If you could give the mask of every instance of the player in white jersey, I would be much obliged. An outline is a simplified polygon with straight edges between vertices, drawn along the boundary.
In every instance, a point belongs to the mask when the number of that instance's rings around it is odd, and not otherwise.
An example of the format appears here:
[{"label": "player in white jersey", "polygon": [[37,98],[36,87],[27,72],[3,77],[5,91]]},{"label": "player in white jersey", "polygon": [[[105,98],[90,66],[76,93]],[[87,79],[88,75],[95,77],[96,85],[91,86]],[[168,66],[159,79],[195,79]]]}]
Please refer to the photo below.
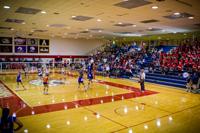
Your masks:
[{"label": "player in white jersey", "polygon": [[40,80],[42,80],[43,74],[42,68],[38,68],[38,76]]},{"label": "player in white jersey", "polygon": [[48,76],[49,76],[50,72],[50,68],[48,67],[46,67],[45,71],[45,75]]}]

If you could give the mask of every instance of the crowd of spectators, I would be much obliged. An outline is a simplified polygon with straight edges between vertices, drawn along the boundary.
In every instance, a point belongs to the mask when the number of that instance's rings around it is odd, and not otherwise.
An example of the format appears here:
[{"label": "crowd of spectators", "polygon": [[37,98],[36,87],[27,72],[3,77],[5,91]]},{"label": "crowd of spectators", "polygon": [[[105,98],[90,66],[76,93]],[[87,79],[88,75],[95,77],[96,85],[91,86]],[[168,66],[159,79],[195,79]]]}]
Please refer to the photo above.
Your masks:
[{"label": "crowd of spectators", "polygon": [[121,75],[131,76],[132,77],[135,73],[139,72],[139,69],[143,67],[149,66],[146,59],[150,56],[153,58],[157,58],[158,57],[156,53],[155,52],[149,53],[146,50],[143,43],[140,47],[134,42],[135,43],[130,44],[126,44],[122,43],[121,45],[113,44],[107,45],[103,50],[96,52],[98,53],[92,56],[92,57],[94,60],[97,67],[97,71],[104,72],[105,72],[111,76],[115,76],[119,77]]},{"label": "crowd of spectators", "polygon": [[191,82],[196,85],[196,88],[199,88],[200,66],[200,41],[196,40],[183,40],[179,46],[173,48],[168,52],[163,51],[162,49],[160,50],[155,47],[150,49],[142,44],[142,45],[138,46],[135,42],[131,44],[124,44],[118,45],[113,43],[104,47],[104,49],[102,49],[92,56],[96,66],[97,66],[97,71],[103,73],[108,76],[121,77],[123,76],[132,77],[136,74],[136,76],[141,68],[145,68],[146,71],[150,72],[159,71],[163,74],[168,75],[173,74],[182,77],[184,72],[190,75]]},{"label": "crowd of spectators", "polygon": [[173,49],[168,53],[161,53],[160,55],[160,59],[161,71],[162,69],[163,73],[174,72],[178,72],[180,77],[182,73],[187,71],[187,72],[191,73],[198,72],[200,69],[200,42],[197,40],[191,42],[191,41],[186,40],[182,42],[182,44],[177,47]]}]

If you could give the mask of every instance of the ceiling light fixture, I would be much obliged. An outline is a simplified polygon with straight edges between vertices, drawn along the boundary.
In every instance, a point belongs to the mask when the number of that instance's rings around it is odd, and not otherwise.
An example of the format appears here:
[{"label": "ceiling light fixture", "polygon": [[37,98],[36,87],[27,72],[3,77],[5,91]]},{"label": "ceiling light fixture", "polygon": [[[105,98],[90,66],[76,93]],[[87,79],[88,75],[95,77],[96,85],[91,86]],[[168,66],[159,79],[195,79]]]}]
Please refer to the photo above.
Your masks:
[{"label": "ceiling light fixture", "polygon": [[4,9],[10,9],[10,6],[3,6]]},{"label": "ceiling light fixture", "polygon": [[161,123],[159,119],[156,121],[157,128],[158,127],[162,126],[161,125]]},{"label": "ceiling light fixture", "polygon": [[76,18],[76,16],[71,16],[72,18]]},{"label": "ceiling light fixture", "polygon": [[70,125],[70,121],[67,121],[66,124],[69,125]]},{"label": "ceiling light fixture", "polygon": [[46,127],[47,128],[49,129],[51,127],[50,124],[47,124]]},{"label": "ceiling light fixture", "polygon": [[175,13],[173,14],[177,16],[181,14],[179,12],[175,12]]},{"label": "ceiling light fixture", "polygon": [[28,129],[24,129],[24,133],[28,133]]},{"label": "ceiling light fixture", "polygon": [[157,7],[159,6],[152,6],[152,10],[153,8],[154,10],[159,8]]},{"label": "ceiling light fixture", "polygon": [[84,120],[87,121],[88,119],[87,115],[86,117],[85,115]]},{"label": "ceiling light fixture", "polygon": [[22,22],[22,24],[27,24],[24,22]]},{"label": "ceiling light fixture", "polygon": [[9,29],[13,31],[15,29],[13,28]]},{"label": "ceiling light fixture", "polygon": [[46,14],[46,11],[41,11],[42,14]]},{"label": "ceiling light fixture", "polygon": [[102,20],[101,19],[97,19],[97,22],[101,22]]},{"label": "ceiling light fixture", "polygon": [[98,119],[100,118],[100,114],[97,113],[96,116],[97,120]]},{"label": "ceiling light fixture", "polygon": [[133,133],[132,129],[129,129],[128,133]]},{"label": "ceiling light fixture", "polygon": [[193,18],[195,17],[192,16],[188,17],[188,19],[195,19]]},{"label": "ceiling light fixture", "polygon": [[132,24],[132,27],[136,27],[135,23],[133,26]]},{"label": "ceiling light fixture", "polygon": [[148,129],[148,125],[145,124],[144,127],[144,129]]},{"label": "ceiling light fixture", "polygon": [[121,22],[117,23],[120,25],[123,23]]}]

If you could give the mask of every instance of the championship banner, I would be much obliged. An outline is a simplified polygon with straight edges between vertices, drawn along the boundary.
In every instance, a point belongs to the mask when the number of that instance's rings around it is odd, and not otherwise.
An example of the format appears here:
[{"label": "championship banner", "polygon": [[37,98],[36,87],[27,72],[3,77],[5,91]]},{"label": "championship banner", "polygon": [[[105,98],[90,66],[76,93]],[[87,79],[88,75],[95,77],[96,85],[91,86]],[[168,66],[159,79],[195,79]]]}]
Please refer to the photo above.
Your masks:
[{"label": "championship banner", "polygon": [[38,46],[27,46],[27,53],[38,53]]},{"label": "championship banner", "polygon": [[15,53],[26,53],[26,46],[15,46]]},{"label": "championship banner", "polygon": [[45,39],[40,39],[39,44],[41,46],[49,46],[49,40]]},{"label": "championship banner", "polygon": [[31,45],[38,46],[39,42],[39,40],[37,39],[31,38],[27,38],[26,41],[27,41],[27,45]]},{"label": "championship banner", "polygon": [[12,45],[12,37],[0,37],[0,44],[7,44],[5,45],[9,44]]},{"label": "championship banner", "polygon": [[14,44],[17,45],[26,45],[26,39],[25,38],[17,37],[15,38],[14,39]]},{"label": "championship banner", "polygon": [[49,53],[49,47],[40,47],[39,49],[39,53]]},{"label": "championship banner", "polygon": [[13,46],[12,45],[10,46],[1,46],[0,44],[0,53],[12,53],[13,51]]}]

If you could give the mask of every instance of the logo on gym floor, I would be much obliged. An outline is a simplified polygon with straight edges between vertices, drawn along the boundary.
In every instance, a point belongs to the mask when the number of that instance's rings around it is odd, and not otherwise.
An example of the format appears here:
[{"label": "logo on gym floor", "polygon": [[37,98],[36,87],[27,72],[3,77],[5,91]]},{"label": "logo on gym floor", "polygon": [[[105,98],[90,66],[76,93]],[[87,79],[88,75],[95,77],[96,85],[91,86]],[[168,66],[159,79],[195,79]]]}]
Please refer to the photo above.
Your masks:
[{"label": "logo on gym floor", "polygon": [[[59,80],[50,80],[49,82],[49,86],[56,86],[60,85],[65,84],[65,81]],[[29,83],[33,85],[39,86],[43,86],[43,84],[42,80],[36,79],[38,80],[31,80]]]}]

